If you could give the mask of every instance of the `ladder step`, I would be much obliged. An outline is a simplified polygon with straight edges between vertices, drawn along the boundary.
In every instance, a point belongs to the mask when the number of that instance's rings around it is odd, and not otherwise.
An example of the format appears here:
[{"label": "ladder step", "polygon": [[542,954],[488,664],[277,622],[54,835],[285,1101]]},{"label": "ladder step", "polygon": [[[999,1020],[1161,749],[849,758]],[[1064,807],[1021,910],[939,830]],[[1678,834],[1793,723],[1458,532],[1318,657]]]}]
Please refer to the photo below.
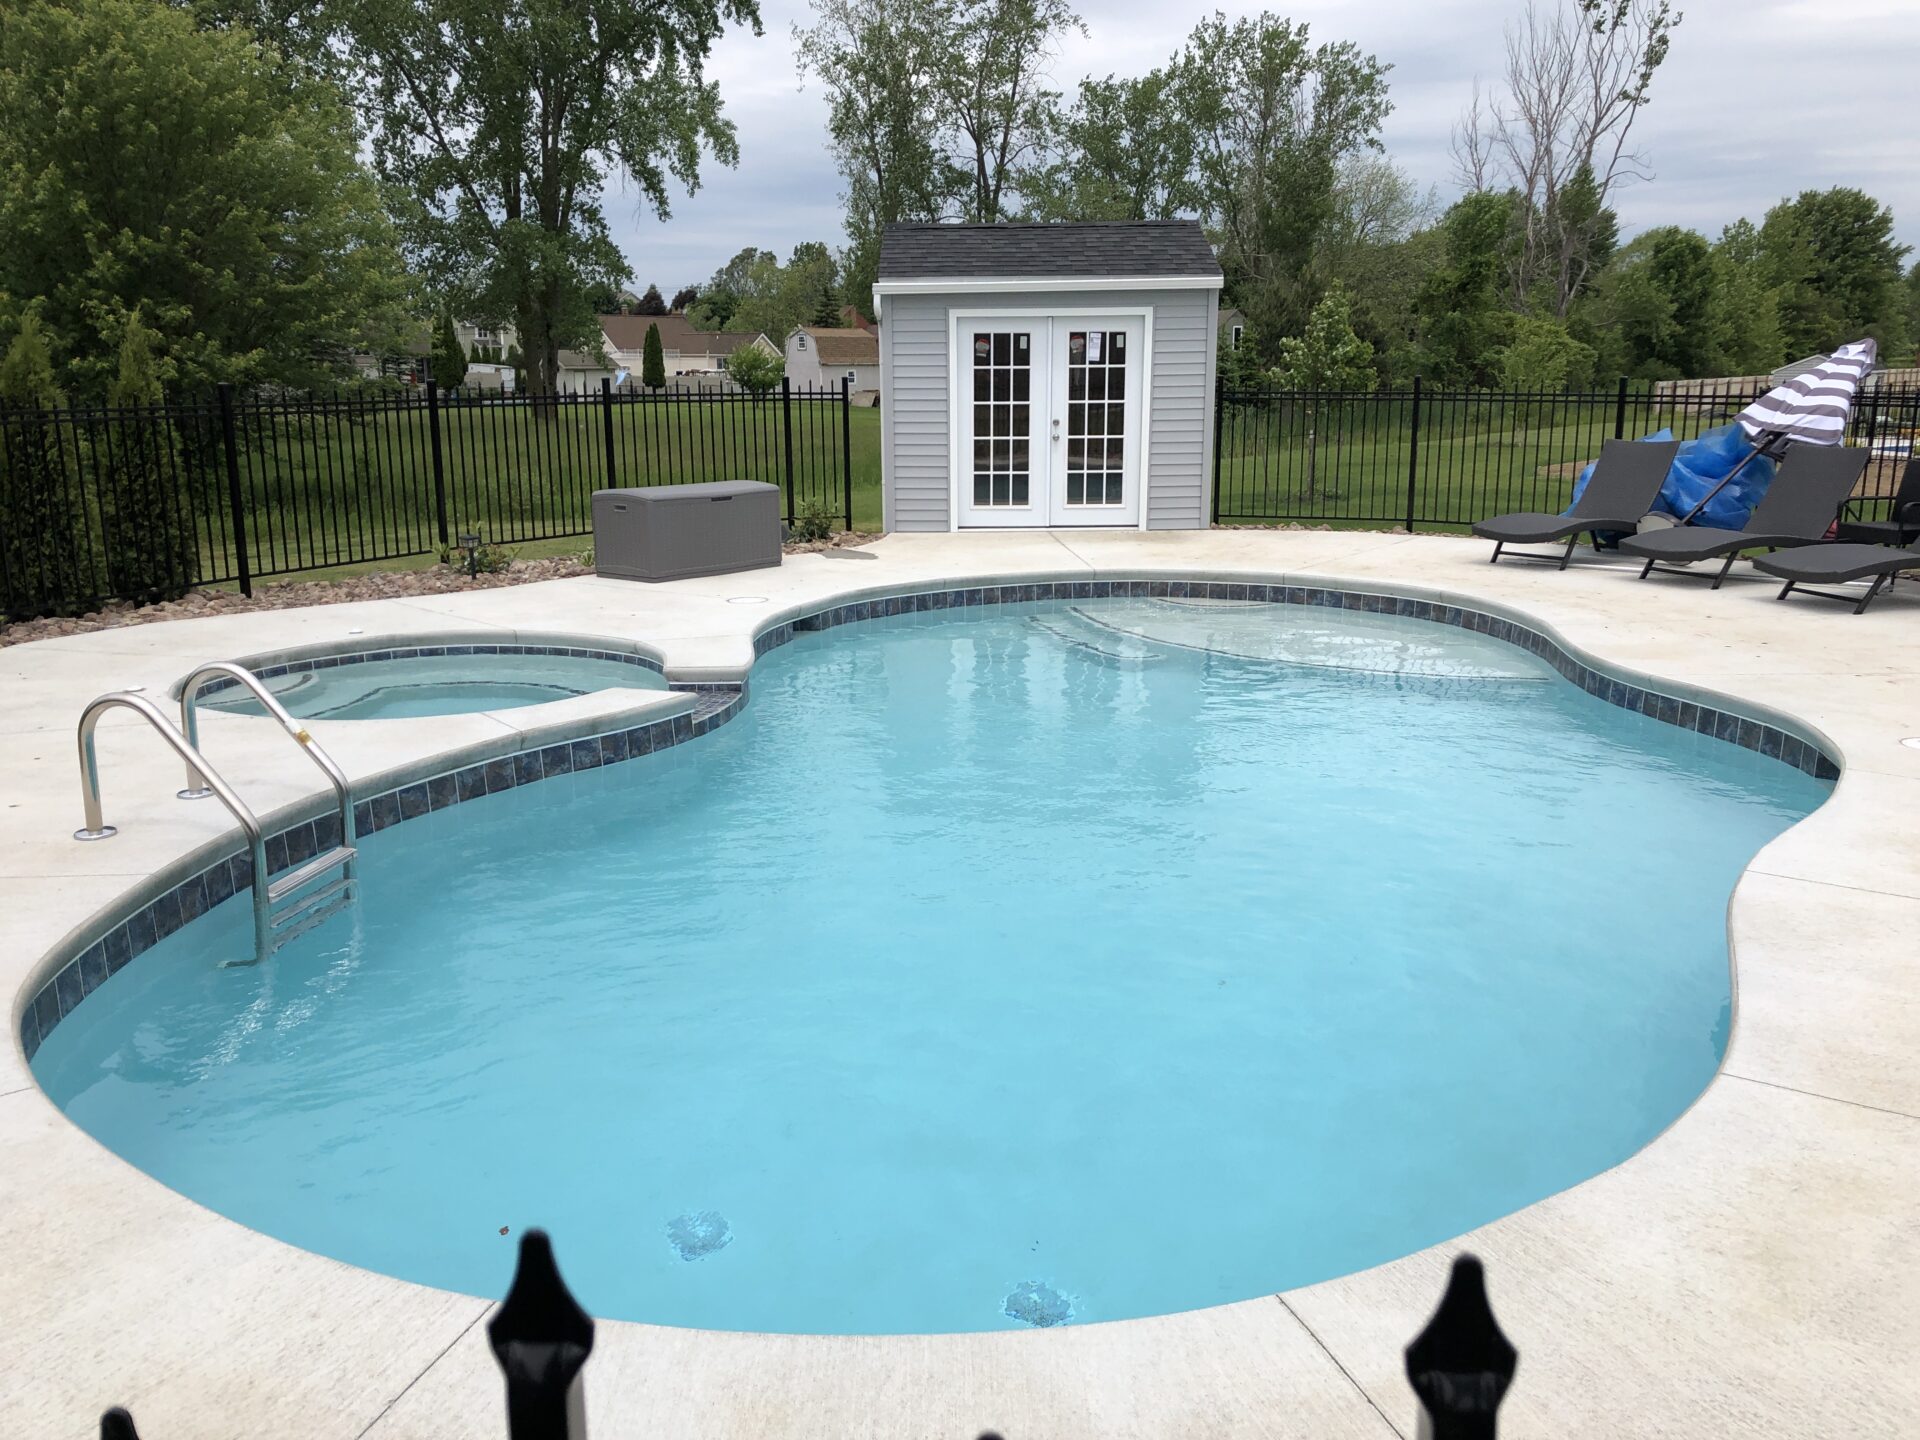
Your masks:
[{"label": "ladder step", "polygon": [[[277,922],[272,941],[276,950],[321,924],[349,906],[353,898],[350,890],[336,891],[333,886],[321,894],[332,897],[331,903],[298,914],[298,918],[294,918],[294,912],[289,912],[289,918],[294,921],[283,929],[277,928],[281,922]],[[342,882],[343,887],[350,882]]]},{"label": "ladder step", "polygon": [[296,898],[283,908],[273,912],[270,917],[272,925],[277,928],[284,925],[323,904],[332,898],[353,888],[356,882],[344,875],[329,884]]},{"label": "ladder step", "polygon": [[271,880],[267,890],[269,902],[278,900],[325,874],[353,860],[358,852],[353,847],[338,846],[315,857]]}]

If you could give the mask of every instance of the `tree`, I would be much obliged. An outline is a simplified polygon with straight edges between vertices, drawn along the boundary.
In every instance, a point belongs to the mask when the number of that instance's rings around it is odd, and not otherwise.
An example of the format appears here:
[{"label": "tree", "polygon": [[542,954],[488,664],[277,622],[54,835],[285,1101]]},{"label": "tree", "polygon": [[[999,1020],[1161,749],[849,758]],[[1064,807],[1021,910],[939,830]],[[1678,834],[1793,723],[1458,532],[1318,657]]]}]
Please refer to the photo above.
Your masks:
[{"label": "tree", "polygon": [[1354,332],[1351,322],[1351,302],[1343,289],[1336,283],[1314,307],[1303,334],[1280,340],[1274,377],[1284,387],[1308,392],[1308,469],[1304,499],[1313,499],[1316,490],[1318,420],[1340,409],[1342,393],[1373,389],[1377,380],[1372,348]]},{"label": "tree", "polygon": [[1563,322],[1546,316],[1517,316],[1509,342],[1494,352],[1493,363],[1502,389],[1541,392],[1557,392],[1591,385],[1596,357],[1594,350],[1574,337]]},{"label": "tree", "polygon": [[970,222],[987,224],[1006,219],[1015,178],[1046,149],[1058,125],[1058,93],[1047,88],[1048,69],[1057,45],[1070,33],[1085,33],[1084,23],[1064,0],[944,0],[936,12],[942,24],[933,34],[933,77],[941,105],[953,124],[952,162],[963,177],[962,213]]},{"label": "tree", "polygon": [[650,389],[658,390],[664,387],[666,382],[663,345],[657,324],[649,324],[644,340],[641,382]]},{"label": "tree", "polygon": [[1647,379],[1698,378],[1714,373],[1718,353],[1713,313],[1717,273],[1710,246],[1702,236],[1679,227],[1667,226],[1646,231],[1623,250],[1615,267],[1602,281],[1597,294],[1598,307],[1611,334],[1610,356],[1619,372]]},{"label": "tree", "polygon": [[57,386],[39,316],[31,310],[24,314],[0,367],[0,563],[9,620],[70,613],[91,596],[91,559],[74,490],[69,484],[51,410],[65,399]]},{"label": "tree", "polygon": [[340,372],[351,352],[397,350],[403,333],[404,276],[377,188],[357,160],[355,126],[337,91],[243,31],[201,30],[184,11],[142,0],[50,0],[6,9],[0,32],[0,297],[37,302],[45,342],[72,390],[98,398],[114,379],[125,317],[137,309],[157,336],[178,387],[197,393],[217,382],[308,384]]},{"label": "tree", "polygon": [[688,285],[681,288],[674,294],[670,307],[670,312],[683,314],[699,299],[700,293],[698,286]]},{"label": "tree", "polygon": [[763,396],[779,384],[784,372],[784,357],[766,350],[756,345],[748,345],[735,352],[729,359],[727,373],[733,381],[755,396]]},{"label": "tree", "polygon": [[1596,267],[1596,251],[1612,223],[1610,207],[1617,190],[1650,174],[1646,155],[1631,146],[1635,121],[1650,99],[1652,77],[1668,55],[1673,31],[1682,18],[1666,0],[1547,0],[1545,7],[1530,0],[1519,21],[1507,28],[1503,94],[1484,106],[1477,82],[1472,101],[1455,132],[1456,168],[1473,192],[1508,187],[1521,198],[1522,226],[1512,258],[1510,285],[1516,310],[1538,304],[1564,320]]},{"label": "tree", "polygon": [[644,316],[663,316],[669,312],[657,285],[650,284],[635,306],[634,313]]},{"label": "tree", "polygon": [[458,339],[451,314],[443,311],[437,325],[429,358],[432,378],[442,389],[453,389],[464,383],[468,368],[468,359]]},{"label": "tree", "polygon": [[1770,209],[1757,234],[1762,272],[1779,297],[1780,319],[1789,352],[1796,356],[1829,349],[1869,334],[1890,354],[1905,347],[1904,258],[1910,251],[1895,241],[1892,212],[1858,189],[1838,187],[1824,191],[1807,191]]},{"label": "tree", "polygon": [[373,152],[380,174],[405,202],[406,231],[413,254],[431,277],[470,289],[473,308],[514,318],[534,395],[553,392],[560,348],[588,343],[597,331],[592,287],[625,279],[630,272],[609,228],[603,197],[617,170],[658,217],[668,215],[668,181],[696,189],[703,155],[731,165],[738,158],[735,134],[704,68],[712,47],[729,24],[759,25],[755,0],[386,0],[332,0],[341,21],[339,45],[374,129]]},{"label": "tree", "polygon": [[1171,74],[1163,68],[1137,78],[1084,79],[1073,109],[1061,120],[1054,156],[1019,181],[1028,218],[1042,221],[1164,219],[1195,211],[1199,205],[1194,179],[1194,139],[1184,113],[1173,103]]},{"label": "tree", "polygon": [[1420,334],[1413,350],[1413,368],[1442,384],[1488,386],[1494,379],[1493,356],[1510,338],[1514,317],[1503,302],[1502,291],[1515,207],[1514,197],[1482,191],[1465,196],[1449,210],[1440,225],[1445,259],[1423,282],[1415,307]]},{"label": "tree", "polygon": [[833,254],[820,241],[797,244],[785,266],[770,252],[750,247],[741,251],[707,283],[688,318],[702,329],[762,332],[778,342],[802,324],[838,324],[840,307],[839,266]]},{"label": "tree", "polygon": [[1358,152],[1379,149],[1378,132],[1389,109],[1386,81],[1388,67],[1346,41],[1312,46],[1307,28],[1270,14],[1230,22],[1217,14],[1198,25],[1173,66],[1171,94],[1194,134],[1196,205],[1217,236],[1230,297],[1269,335],[1298,331],[1315,299],[1310,276],[1315,248],[1334,208],[1333,197],[1342,161]]},{"label": "tree", "polygon": [[940,0],[811,0],[815,23],[793,31],[801,79],[815,78],[824,86],[829,106],[828,135],[837,166],[847,186],[843,196],[848,249],[846,284],[848,299],[870,313],[881,232],[888,223],[942,218],[957,187],[940,142],[944,120],[938,92],[931,81],[932,43],[939,27]]},{"label": "tree", "polygon": [[123,412],[104,439],[103,529],[109,541],[106,552],[109,590],[117,596],[145,601],[174,599],[186,593],[198,577],[199,556],[193,506],[177,458],[177,438],[163,406],[163,379],[169,368],[157,351],[159,339],[137,309],[126,317],[118,354],[118,370],[107,396],[108,404]]}]

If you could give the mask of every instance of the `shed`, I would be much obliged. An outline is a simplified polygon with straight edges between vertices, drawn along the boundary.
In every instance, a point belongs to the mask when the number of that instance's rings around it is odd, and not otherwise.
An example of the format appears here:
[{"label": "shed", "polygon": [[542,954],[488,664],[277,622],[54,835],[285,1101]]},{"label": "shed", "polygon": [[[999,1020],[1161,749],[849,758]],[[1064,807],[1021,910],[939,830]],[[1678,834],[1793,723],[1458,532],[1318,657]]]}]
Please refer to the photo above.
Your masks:
[{"label": "shed", "polygon": [[1214,381],[1221,269],[1197,221],[993,225],[897,224],[884,231],[874,292],[880,335],[883,519],[888,531],[1095,526],[1160,529],[1203,528],[1209,520]]}]

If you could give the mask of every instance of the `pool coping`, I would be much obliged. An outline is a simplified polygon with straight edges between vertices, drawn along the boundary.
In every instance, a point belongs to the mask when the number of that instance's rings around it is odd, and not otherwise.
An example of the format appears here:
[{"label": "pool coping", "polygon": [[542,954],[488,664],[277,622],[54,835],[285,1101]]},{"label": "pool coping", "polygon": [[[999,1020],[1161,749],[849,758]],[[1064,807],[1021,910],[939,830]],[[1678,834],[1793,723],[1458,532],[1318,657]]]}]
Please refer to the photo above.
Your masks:
[{"label": "pool coping", "polygon": [[[1448,1242],[1425,1252],[1301,1292],[1280,1297],[1279,1311],[1286,1319],[1276,1322],[1257,1309],[1259,1301],[1143,1321],[1122,1321],[1067,1330],[1011,1336],[859,1337],[759,1337],[759,1336],[723,1336],[703,1332],[662,1332],[658,1327],[603,1322],[603,1346],[624,1352],[632,1347],[689,1346],[709,1358],[739,1351],[740,1347],[751,1345],[761,1355],[792,1355],[796,1364],[807,1364],[802,1358],[805,1353],[840,1356],[842,1363],[854,1363],[858,1369],[862,1356],[877,1356],[884,1369],[909,1363],[921,1379],[915,1383],[939,1391],[932,1377],[936,1373],[906,1358],[918,1354],[970,1357],[966,1364],[984,1363],[981,1357],[989,1357],[994,1366],[1012,1363],[1010,1356],[1030,1354],[1048,1357],[1042,1368],[1051,1368],[1064,1362],[1073,1367],[1108,1363],[1112,1357],[1151,1341],[1155,1348],[1152,1361],[1134,1350],[1136,1360],[1150,1368],[1181,1351],[1185,1336],[1204,1330],[1216,1339],[1229,1330],[1236,1333],[1256,1324],[1264,1328],[1278,1323],[1286,1332],[1285,1338],[1271,1334],[1271,1343],[1290,1347],[1296,1340],[1295,1327],[1311,1338],[1296,1358],[1304,1368],[1335,1360],[1339,1376],[1325,1379],[1331,1391],[1307,1397],[1339,1414],[1324,1433],[1378,1434],[1382,1436],[1392,1433],[1379,1411],[1381,1403],[1402,1408],[1404,1383],[1396,1375],[1397,1347],[1412,1333],[1406,1317],[1425,1312],[1438,1292],[1435,1267],[1462,1242]],[[1636,680],[1651,683],[1637,687],[1655,698],[1655,718],[1677,723],[1683,704],[1695,706],[1695,721],[1705,700],[1708,711],[1723,708],[1714,701],[1728,701],[1743,718],[1773,725],[1782,737],[1815,747],[1832,758],[1848,762],[1849,771],[1853,757],[1848,749],[1787,709],[1736,693],[1741,688],[1738,679],[1730,686],[1708,687],[1661,678],[1657,667],[1626,665],[1572,642],[1553,624],[1537,612],[1533,596],[1541,596],[1541,607],[1560,605],[1560,599],[1545,599],[1555,592],[1542,585],[1535,592],[1524,589],[1535,581],[1509,582],[1506,576],[1497,577],[1501,584],[1513,587],[1505,596],[1494,597],[1478,592],[1478,585],[1446,584],[1443,588],[1393,575],[1341,572],[1315,563],[1310,555],[1305,571],[1317,578],[1305,584],[1290,582],[1272,587],[1272,579],[1260,580],[1259,575],[1290,577],[1303,571],[1285,551],[1300,542],[1294,537],[1276,537],[1279,563],[1248,564],[1241,556],[1232,556],[1229,565],[1171,561],[1157,554],[1151,558],[1158,565],[1179,563],[1182,572],[1216,577],[1207,583],[1229,586],[1262,584],[1284,591],[1290,588],[1303,592],[1293,603],[1331,603],[1324,600],[1308,602],[1307,592],[1405,597],[1406,601],[1425,604],[1455,604],[1458,608],[1476,608],[1523,630],[1546,637],[1568,655],[1582,655],[1597,662],[1592,668],[1613,683],[1613,675],[1630,675]],[[900,594],[916,594],[927,587],[877,576],[871,585],[843,585],[835,578],[833,583],[815,588],[831,592],[832,604],[823,604],[819,595],[786,605],[752,626],[751,648],[757,656],[788,638],[796,629],[830,628],[833,623],[850,623],[865,615],[917,613],[921,602],[914,601],[912,609],[905,608]],[[1719,1106],[1706,1106],[1730,1080],[1717,1078],[1695,1106],[1716,1111],[1698,1120],[1683,1118],[1670,1133],[1677,1142],[1658,1141],[1614,1169],[1491,1225],[1469,1239],[1482,1248],[1506,1243],[1499,1236],[1508,1231],[1536,1231],[1548,1213],[1592,1208],[1601,1191],[1612,1192],[1617,1177],[1660,1170],[1673,1143],[1687,1143],[1690,1136],[1720,1124]],[[452,1360],[442,1361],[430,1357],[416,1376],[422,1403],[450,1385],[470,1414],[486,1414],[490,1406],[497,1406],[497,1380],[485,1367],[484,1347],[463,1342]],[[1030,569],[1020,579],[984,566],[973,566],[982,584],[961,586],[963,597],[966,590],[1010,590],[1002,599],[1040,598],[1022,592],[1043,584],[1076,586],[1092,582],[1085,577],[1094,565],[1120,576],[1129,566],[1103,565],[1098,555],[1089,556],[1086,569],[1064,576],[1055,568]],[[664,646],[659,652],[663,657],[679,656],[677,664],[672,658],[667,659],[666,673],[686,677],[679,683],[726,687],[728,673],[745,680],[750,664],[704,659],[692,666],[685,664],[686,647]],[[392,1397],[369,1423],[377,1436],[455,1433],[437,1428],[414,1409],[390,1417],[387,1412],[397,1401]],[[1253,1429],[1230,1419],[1202,1429],[1161,1424],[1157,1431],[1128,1429],[1128,1425],[1075,1423],[1066,1427],[1071,1433],[1265,1433],[1264,1427]],[[1186,1414],[1159,1392],[1138,1390],[1129,1393],[1141,1426],[1145,1426],[1149,1414]],[[467,1300],[467,1309],[455,1303],[467,1299],[446,1292],[430,1292],[420,1302],[429,1300],[458,1312],[467,1333],[489,1305],[485,1300]],[[107,1166],[119,1185],[143,1186],[159,1200],[162,1194],[172,1197],[148,1177],[129,1174],[126,1168],[103,1154],[91,1163]],[[1606,1394],[1600,1391],[1584,1391],[1580,1396],[1534,1396],[1532,1403],[1553,1407],[1583,1400],[1588,1406],[1606,1405]],[[1772,872],[1761,869],[1759,857],[1729,898],[1730,921],[1743,907],[1749,881],[1757,875],[1771,879]],[[1816,815],[1860,809],[1863,791],[1842,789]],[[1903,1395],[1912,1388],[1874,1370],[1869,1376],[1877,1387],[1875,1403],[1884,1405],[1889,1394]],[[204,1223],[217,1234],[232,1234],[235,1242],[254,1233],[201,1212]],[[693,1424],[688,1433],[771,1433],[779,1428],[739,1431],[715,1421],[706,1429]],[[1021,1418],[1017,1405],[980,1418],[1012,1427]],[[1392,1343],[1357,1347],[1354,1336],[1383,1334],[1392,1337]],[[782,1372],[787,1385],[802,1392],[808,1385],[800,1371]],[[1740,1043],[1744,1013],[1744,999],[1735,1000],[1735,1045]],[[1526,1337],[1521,1342],[1537,1374],[1543,1363],[1553,1363],[1537,1350],[1526,1351]],[[1417,551],[1439,555],[1440,547],[1458,542],[1414,542]],[[1122,584],[1179,583],[1162,572],[1142,581],[1125,579]],[[1744,958],[1737,940],[1730,940],[1730,953],[1739,978]],[[1805,1435],[1826,1432],[1810,1421],[1799,1430],[1783,1426],[1776,1433],[1804,1433]],[[1354,552],[1361,572],[1369,562],[1366,552],[1375,547],[1369,540],[1365,550],[1355,541]],[[1804,618],[1784,606],[1778,624],[1805,624]],[[1805,632],[1816,644],[1825,634],[1833,633],[1817,621]],[[1676,609],[1692,604],[1697,597],[1688,592],[1665,603]],[[840,612],[842,618],[815,626],[804,623],[827,612]],[[382,1278],[381,1293],[398,1286],[394,1293],[419,1287],[405,1287],[403,1283]],[[1723,612],[1729,605],[1752,604],[1736,596],[1713,603]],[[1619,1425],[1616,1413],[1615,1433],[1662,1433],[1653,1429],[1636,1432],[1631,1424]],[[1718,1433],[1742,1433],[1732,1419],[1716,1421],[1722,1426]],[[21,1032],[17,1028],[20,991],[15,991],[15,1045],[17,1055]],[[1886,612],[1895,624],[1910,623],[1897,606]],[[819,1415],[807,1417],[809,1424],[793,1426],[788,1433],[814,1429]],[[687,1418],[704,1415],[712,1408],[703,1404],[685,1412]],[[1242,1375],[1237,1383],[1242,1387],[1260,1388],[1252,1375]],[[901,1397],[902,1405],[917,1404],[921,1389]],[[1294,1392],[1309,1382],[1303,1377],[1288,1391],[1290,1398],[1304,1403]],[[95,1410],[117,1396],[93,1396]],[[1578,578],[1566,580],[1566,593],[1577,594]],[[1660,714],[1663,700],[1672,700],[1671,718]],[[486,1384],[476,1391],[475,1364]],[[1344,1385],[1352,1390],[1341,1399],[1332,1394]],[[265,1241],[269,1249],[291,1251],[277,1242]],[[1495,1266],[1496,1302],[1502,1303],[1498,1293],[1500,1270]],[[709,1373],[708,1359],[699,1360],[700,1373]],[[1024,1398],[1022,1404],[1044,1404],[1042,1399]],[[950,578],[943,587],[950,594],[956,587]],[[670,1411],[678,1395],[664,1397]],[[511,591],[495,591],[493,597],[511,596]],[[1524,1390],[1516,1403],[1529,1403]],[[361,1433],[357,1422],[346,1433]],[[1618,578],[1599,583],[1620,585]],[[201,621],[184,622],[187,626],[207,624]],[[1231,588],[1220,598],[1234,598]],[[1560,1318],[1577,1329],[1568,1315]],[[416,1393],[411,1381],[406,1393]],[[496,597],[493,612],[498,613],[499,601]],[[5,1403],[0,1401],[0,1414],[5,1412]],[[1881,1114],[1899,1114],[1882,1108]],[[1061,1382],[1056,1374],[1052,1378],[1056,1386]],[[1353,1400],[1365,1401],[1356,1409]],[[1396,598],[1392,603],[1397,607],[1403,600]],[[581,582],[556,582],[566,586]],[[1536,1346],[1545,1338],[1536,1335]],[[530,744],[538,732],[530,732]],[[941,561],[951,567],[956,561]],[[1032,566],[1030,558],[1020,562]],[[1353,608],[1370,608],[1366,603]]]}]

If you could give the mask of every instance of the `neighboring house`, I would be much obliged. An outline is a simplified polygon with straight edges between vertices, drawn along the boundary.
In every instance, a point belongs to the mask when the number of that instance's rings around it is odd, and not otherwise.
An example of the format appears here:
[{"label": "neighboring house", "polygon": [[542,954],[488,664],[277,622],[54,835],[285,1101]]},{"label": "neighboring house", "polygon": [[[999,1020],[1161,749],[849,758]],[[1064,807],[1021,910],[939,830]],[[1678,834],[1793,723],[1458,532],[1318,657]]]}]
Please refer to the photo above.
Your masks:
[{"label": "neighboring house", "polygon": [[724,371],[729,357],[743,347],[756,346],[775,356],[781,352],[761,332],[708,332],[695,329],[681,313],[654,317],[625,314],[608,314],[600,317],[607,355],[616,369],[628,369],[632,383],[639,384],[642,372],[645,338],[649,326],[659,326],[666,377],[693,376]]},{"label": "neighboring house", "polygon": [[1219,322],[1220,347],[1224,350],[1239,350],[1246,327],[1246,321],[1243,313],[1236,308],[1227,308],[1220,311]]},{"label": "neighboring house", "polygon": [[844,379],[853,393],[874,392],[879,389],[879,341],[877,335],[865,329],[805,326],[797,328],[788,336],[785,345],[786,373],[795,387],[838,389]]},{"label": "neighboring house", "polygon": [[1098,526],[1156,529],[1206,528],[1209,512],[1221,268],[1197,221],[1024,225],[895,224],[884,229],[874,293],[880,323],[883,527],[887,531],[945,531],[966,528]]},{"label": "neighboring house", "polygon": [[517,332],[511,324],[495,324],[461,320],[454,323],[455,336],[470,358],[478,348],[483,352],[498,350],[502,358],[517,345]]},{"label": "neighboring house", "polygon": [[587,394],[598,393],[603,379],[611,382],[617,378],[617,369],[600,357],[589,352],[563,349],[559,353],[559,366],[556,378],[556,389],[562,394]]}]

